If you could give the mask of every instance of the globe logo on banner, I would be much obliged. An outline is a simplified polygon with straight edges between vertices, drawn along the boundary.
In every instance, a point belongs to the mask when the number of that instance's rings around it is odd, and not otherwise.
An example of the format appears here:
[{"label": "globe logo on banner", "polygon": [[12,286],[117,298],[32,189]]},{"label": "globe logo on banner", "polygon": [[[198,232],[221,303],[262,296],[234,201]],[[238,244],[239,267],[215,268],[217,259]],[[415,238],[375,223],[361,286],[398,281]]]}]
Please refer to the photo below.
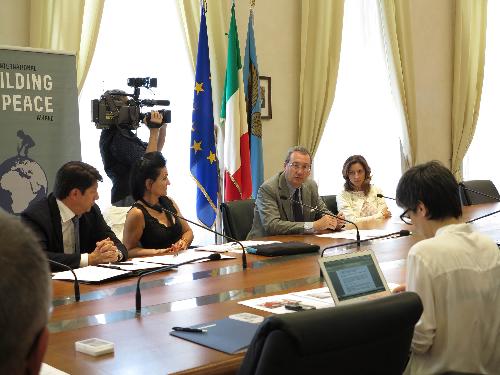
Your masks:
[{"label": "globe logo on banner", "polygon": [[33,202],[46,196],[48,187],[46,174],[39,164],[34,160],[28,157],[28,150],[35,145],[31,137],[25,134],[20,130],[17,134],[21,140],[21,144],[17,149],[18,155],[13,157],[9,158],[0,164],[0,206],[6,211],[12,214],[19,214],[23,211]]}]

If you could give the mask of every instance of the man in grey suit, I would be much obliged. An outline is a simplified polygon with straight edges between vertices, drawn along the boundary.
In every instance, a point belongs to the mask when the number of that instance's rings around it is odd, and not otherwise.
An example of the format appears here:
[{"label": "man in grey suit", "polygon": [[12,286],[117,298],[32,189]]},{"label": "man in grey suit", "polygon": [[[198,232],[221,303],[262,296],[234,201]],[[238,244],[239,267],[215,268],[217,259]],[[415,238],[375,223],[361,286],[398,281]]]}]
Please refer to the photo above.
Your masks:
[{"label": "man in grey suit", "polygon": [[[303,234],[328,229],[339,229],[344,222],[323,212],[330,212],[319,195],[317,184],[312,180],[308,179],[311,169],[311,156],[307,148],[296,146],[289,149],[284,165],[284,170],[263,183],[259,189],[255,204],[253,225],[246,239],[252,239],[258,237],[285,234]],[[304,205],[315,207],[318,210],[312,210]],[[295,202],[303,202],[303,206]]]}]

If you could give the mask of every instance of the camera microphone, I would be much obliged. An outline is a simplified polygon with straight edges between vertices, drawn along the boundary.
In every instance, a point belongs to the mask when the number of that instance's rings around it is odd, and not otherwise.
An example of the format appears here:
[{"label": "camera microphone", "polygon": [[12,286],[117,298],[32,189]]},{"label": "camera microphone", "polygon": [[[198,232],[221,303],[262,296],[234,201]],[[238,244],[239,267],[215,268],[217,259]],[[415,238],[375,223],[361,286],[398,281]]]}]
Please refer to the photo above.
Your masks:
[{"label": "camera microphone", "polygon": [[162,106],[168,106],[170,105],[170,101],[168,100],[159,100],[147,99],[143,99],[140,101],[142,106],[147,106],[149,107],[157,105]]}]

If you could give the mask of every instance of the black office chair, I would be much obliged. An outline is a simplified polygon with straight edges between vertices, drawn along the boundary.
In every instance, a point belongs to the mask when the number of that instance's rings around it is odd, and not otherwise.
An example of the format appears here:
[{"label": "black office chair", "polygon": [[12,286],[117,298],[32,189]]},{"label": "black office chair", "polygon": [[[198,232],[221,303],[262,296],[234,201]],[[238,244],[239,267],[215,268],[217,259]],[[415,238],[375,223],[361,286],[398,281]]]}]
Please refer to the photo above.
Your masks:
[{"label": "black office chair", "polygon": [[421,301],[417,294],[412,292],[405,292],[374,300],[329,308],[268,317],[258,329],[250,345],[239,371],[239,375],[256,374],[314,374],[318,373],[353,374],[401,374],[405,369],[408,359],[415,325],[423,310]]},{"label": "black office chair", "polygon": [[[500,201],[500,195],[497,189],[491,180],[471,180],[467,181],[462,182],[465,187],[461,186],[459,187],[460,197],[461,201],[464,206],[472,205],[484,203],[492,203]],[[467,188],[478,191],[483,193],[498,198],[496,199],[490,198],[473,192],[467,189]]]},{"label": "black office chair", "polygon": [[336,195],[324,195],[326,196],[321,196],[322,199],[326,205],[329,210],[330,211],[334,214],[338,214],[338,210],[337,206]]},{"label": "black office chair", "polygon": [[252,227],[253,222],[255,199],[247,199],[221,203],[221,207],[224,233],[229,236],[241,241],[246,239],[246,237]]}]

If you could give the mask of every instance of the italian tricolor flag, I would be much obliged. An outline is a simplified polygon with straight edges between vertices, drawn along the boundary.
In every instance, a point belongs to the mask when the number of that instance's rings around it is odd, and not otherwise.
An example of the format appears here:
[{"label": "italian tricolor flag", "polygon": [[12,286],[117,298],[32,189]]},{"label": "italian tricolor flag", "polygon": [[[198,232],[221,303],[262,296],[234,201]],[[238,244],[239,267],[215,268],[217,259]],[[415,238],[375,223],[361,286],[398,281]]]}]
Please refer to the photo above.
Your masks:
[{"label": "italian tricolor flag", "polygon": [[234,1],[231,10],[231,17],[228,41],[228,49],[225,84],[222,100],[221,116],[220,117],[224,122],[224,166],[225,170],[224,177],[224,197],[225,201],[237,200],[250,198],[252,193],[252,188],[250,160],[249,137],[242,71],[242,67],[238,37],[235,15],[235,8]]}]

